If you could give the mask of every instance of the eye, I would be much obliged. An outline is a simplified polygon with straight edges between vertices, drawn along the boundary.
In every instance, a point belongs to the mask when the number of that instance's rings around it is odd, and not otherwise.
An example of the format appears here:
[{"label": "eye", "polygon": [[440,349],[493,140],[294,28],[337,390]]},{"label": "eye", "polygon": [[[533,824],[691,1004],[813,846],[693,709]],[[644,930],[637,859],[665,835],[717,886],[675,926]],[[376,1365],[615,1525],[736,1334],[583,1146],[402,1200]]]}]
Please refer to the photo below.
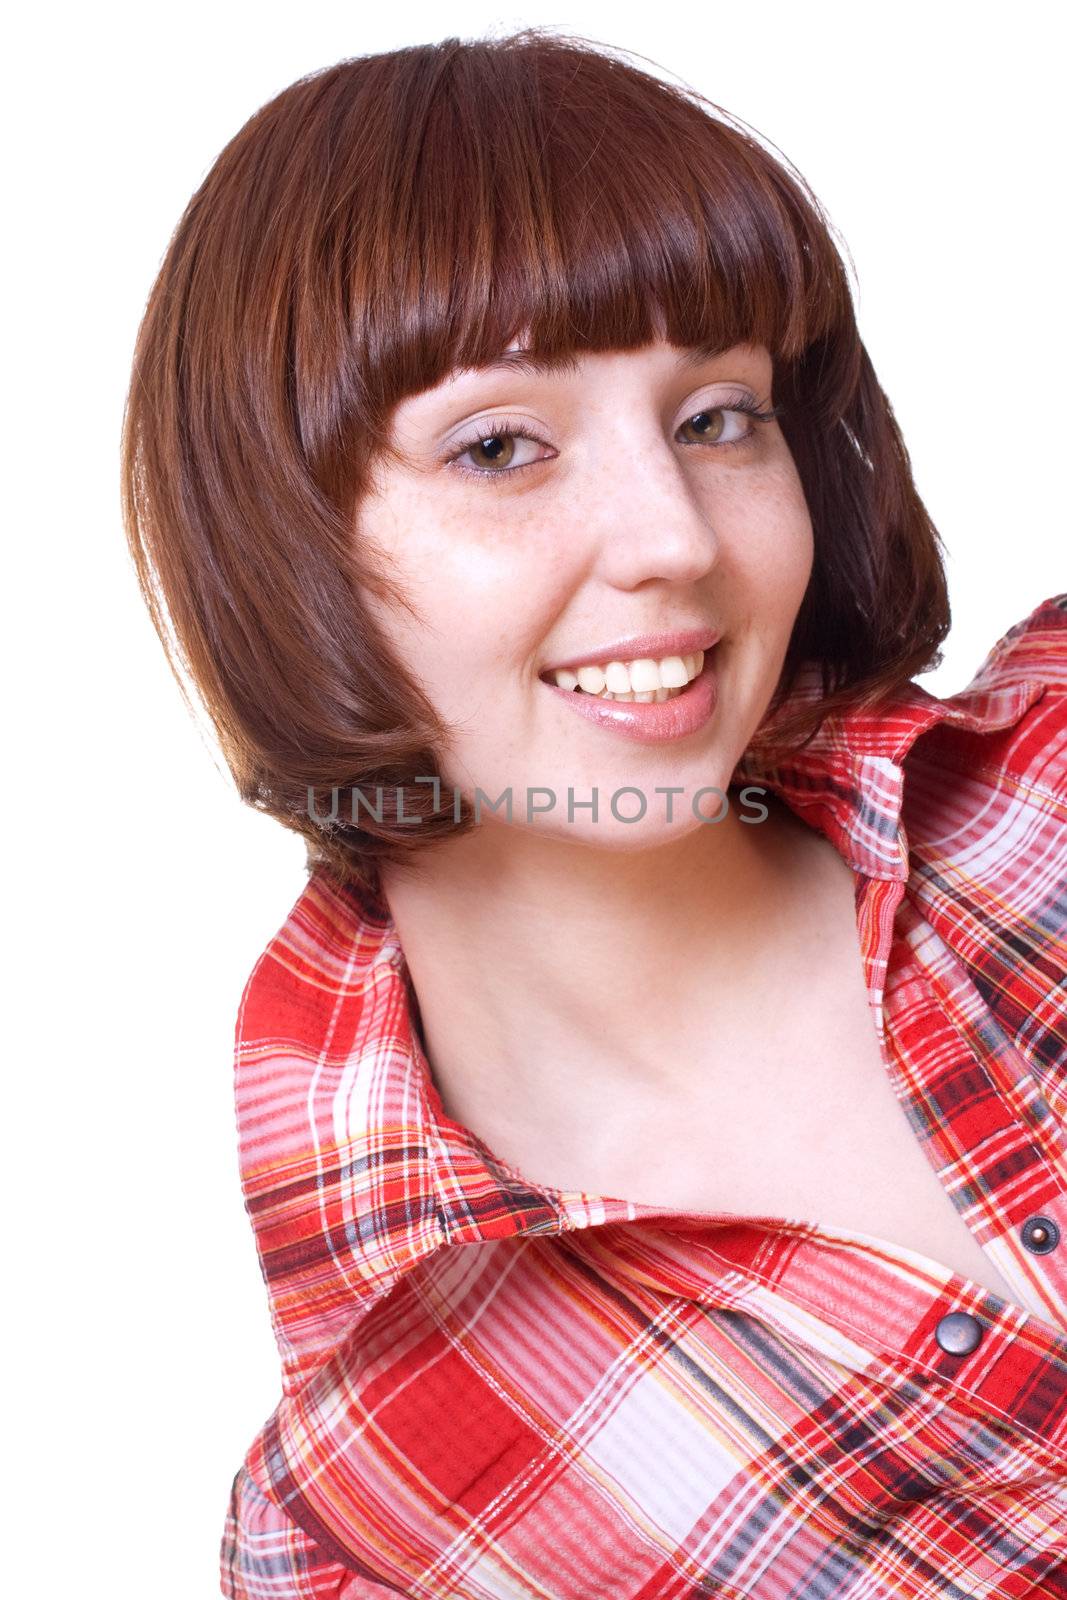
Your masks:
[{"label": "eye", "polygon": [[755,421],[768,422],[777,412],[758,410],[754,403],[736,402],[729,406],[709,407],[697,413],[682,424],[682,429],[694,428],[699,443],[729,445],[744,443],[755,435]]},{"label": "eye", "polygon": [[458,463],[463,456],[471,455],[477,463],[479,458],[490,465],[458,466],[457,470],[466,475],[480,478],[512,476],[529,466],[538,464],[544,457],[513,464],[516,453],[516,442],[521,440],[548,449],[547,442],[532,434],[526,424],[510,418],[492,418],[481,424],[477,437],[462,441],[446,458],[446,463]]},{"label": "eye", "polygon": [[[477,437],[464,440],[445,458],[445,464],[453,464],[461,474],[482,479],[512,478],[548,458],[542,456],[515,463],[516,446],[519,441],[549,449],[547,442],[531,432],[527,424],[512,418],[490,418],[481,424]],[[769,422],[782,413],[782,406],[762,409],[749,396],[741,395],[719,406],[707,407],[689,417],[677,432],[692,428],[697,438],[683,441],[689,448],[698,445],[723,451],[745,446],[755,437],[757,424]],[[487,462],[488,466],[459,464],[465,455]]]}]

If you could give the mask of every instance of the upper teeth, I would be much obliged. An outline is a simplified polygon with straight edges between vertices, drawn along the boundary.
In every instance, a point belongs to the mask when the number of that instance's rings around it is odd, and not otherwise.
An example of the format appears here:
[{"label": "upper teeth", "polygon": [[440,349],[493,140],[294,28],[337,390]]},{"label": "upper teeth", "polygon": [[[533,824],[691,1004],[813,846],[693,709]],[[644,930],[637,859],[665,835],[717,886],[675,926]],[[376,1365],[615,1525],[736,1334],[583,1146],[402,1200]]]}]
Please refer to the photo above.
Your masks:
[{"label": "upper teeth", "polygon": [[603,666],[594,664],[580,666],[576,670],[556,669],[549,675],[557,685],[568,690],[580,689],[587,693],[619,695],[632,693],[652,696],[656,691],[682,688],[701,672],[704,661],[704,651],[698,651],[682,656],[670,656],[657,660],[642,658],[628,662],[612,661]]}]

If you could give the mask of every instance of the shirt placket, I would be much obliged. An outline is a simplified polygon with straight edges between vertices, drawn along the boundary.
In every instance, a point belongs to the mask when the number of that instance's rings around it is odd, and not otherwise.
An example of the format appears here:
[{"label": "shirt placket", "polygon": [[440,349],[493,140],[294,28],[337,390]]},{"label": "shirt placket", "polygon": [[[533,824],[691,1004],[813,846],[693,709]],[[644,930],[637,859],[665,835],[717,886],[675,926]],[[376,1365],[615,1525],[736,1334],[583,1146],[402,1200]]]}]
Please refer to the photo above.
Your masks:
[{"label": "shirt placket", "polygon": [[[758,1284],[753,1295],[765,1313],[803,1338],[803,1322],[793,1323],[794,1306],[819,1318],[821,1329],[812,1339],[844,1334],[888,1373],[896,1370],[948,1379],[980,1404],[1012,1413],[1014,1397],[1036,1394],[1031,1421],[1062,1431],[1067,1395],[1067,1326],[1062,1310],[1066,1263],[1047,1243],[1067,1239],[1067,1218],[1062,1187],[1039,1151],[1033,1153],[1046,1179],[1039,1205],[1025,1202],[1006,1231],[1016,1269],[1009,1281],[1026,1280],[1036,1291],[1019,1304],[999,1302],[955,1273],[941,1283],[926,1277],[912,1252],[829,1229],[772,1239],[761,1259],[770,1264],[779,1254],[783,1263],[770,1274],[771,1296]],[[904,775],[901,761],[861,754],[841,761],[836,799],[820,828],[849,862],[856,875],[857,933],[870,1006],[886,1069],[896,1086],[898,1072],[886,1028],[886,989],[901,948],[898,920],[908,920],[909,843],[901,821]]]},{"label": "shirt placket", "polygon": [[950,1167],[954,1187],[972,1214],[957,1209],[1026,1309],[1067,1333],[1067,1171],[1041,1138],[1034,1081],[1020,1052],[988,1016],[982,1022],[990,1048],[978,1049],[954,1018],[984,1004],[951,951],[909,898],[899,912],[893,976],[908,991],[907,1020],[894,1036],[894,1048],[905,1055],[909,1075],[920,1085],[937,1083],[930,1091],[930,1136],[935,1166]]}]

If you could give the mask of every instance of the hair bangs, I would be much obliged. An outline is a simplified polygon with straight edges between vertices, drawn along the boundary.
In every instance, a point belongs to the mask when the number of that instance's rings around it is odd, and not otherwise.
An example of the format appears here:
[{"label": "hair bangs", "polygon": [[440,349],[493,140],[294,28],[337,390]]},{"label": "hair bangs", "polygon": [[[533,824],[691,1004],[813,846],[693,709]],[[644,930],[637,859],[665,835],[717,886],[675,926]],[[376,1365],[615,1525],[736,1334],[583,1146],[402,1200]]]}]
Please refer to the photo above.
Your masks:
[{"label": "hair bangs", "polygon": [[[348,346],[361,354],[361,379],[374,398],[379,449],[388,455],[387,420],[399,401],[445,380],[451,372],[492,362],[515,338],[542,360],[562,363],[584,353],[638,348],[658,338],[713,354],[741,343],[763,345],[777,361],[793,361],[852,322],[847,277],[815,197],[737,120],[692,91],[640,75],[611,58],[559,42],[534,61],[519,47],[536,29],[500,42],[483,41],[475,52],[450,39],[435,47],[438,69],[415,103],[399,105],[380,122],[404,131],[395,148],[380,147],[377,163],[348,194],[352,232],[367,241],[344,299],[356,312]],[[385,238],[390,250],[370,248]]]}]

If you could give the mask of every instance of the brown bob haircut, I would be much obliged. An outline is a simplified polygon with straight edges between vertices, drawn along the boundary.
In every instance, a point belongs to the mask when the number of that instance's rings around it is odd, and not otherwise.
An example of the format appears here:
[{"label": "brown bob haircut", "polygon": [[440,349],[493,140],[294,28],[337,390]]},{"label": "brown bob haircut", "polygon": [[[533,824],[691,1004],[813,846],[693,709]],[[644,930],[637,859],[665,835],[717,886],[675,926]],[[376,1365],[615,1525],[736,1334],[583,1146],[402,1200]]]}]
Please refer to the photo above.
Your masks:
[{"label": "brown bob haircut", "polygon": [[[501,38],[455,39],[342,61],[298,80],[257,111],[222,151],[182,215],[150,293],[136,344],[122,436],[122,514],[142,591],[190,710],[183,671],[203,700],[242,798],[306,837],[309,866],[377,895],[381,860],[412,864],[419,849],[473,823],[467,802],[434,806],[435,753],[449,737],[420,686],[391,654],[361,595],[406,604],[357,538],[358,511],[377,462],[391,460],[390,416],[400,401],[501,353],[522,329],[534,354],[550,360],[641,347],[658,337],[713,354],[743,342],[767,347],[773,359],[774,395],[814,523],[814,568],[761,736],[807,662],[820,667],[822,695],[805,713],[776,721],[771,748],[805,741],[828,712],[871,703],[935,664],[950,621],[940,541],[916,490],[905,445],[857,330],[847,274],[823,212],[801,176],[722,108],[637,67],[609,46],[532,27]],[[321,791],[358,789],[371,800],[382,786],[381,821],[366,805],[353,826],[343,806],[326,826]]]}]

